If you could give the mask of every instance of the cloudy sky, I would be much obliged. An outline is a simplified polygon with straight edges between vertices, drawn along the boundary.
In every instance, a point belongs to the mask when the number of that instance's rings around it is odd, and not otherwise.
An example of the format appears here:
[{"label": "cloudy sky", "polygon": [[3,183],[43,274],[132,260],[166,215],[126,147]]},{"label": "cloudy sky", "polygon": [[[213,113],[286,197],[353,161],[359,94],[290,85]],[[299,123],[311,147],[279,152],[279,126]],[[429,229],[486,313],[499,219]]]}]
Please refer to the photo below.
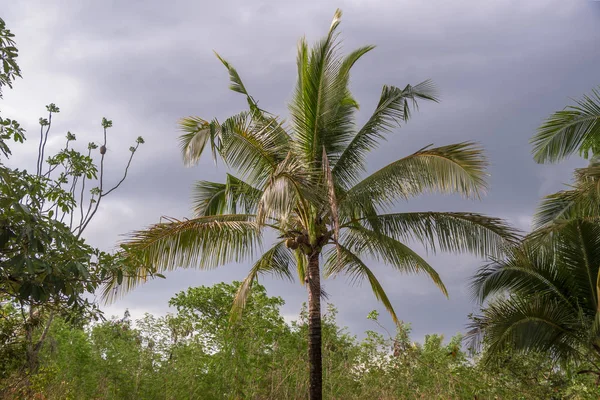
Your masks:
[{"label": "cloudy sky", "polygon": [[[212,53],[215,49],[238,69],[247,87],[264,108],[285,117],[295,80],[295,53],[298,39],[304,35],[312,42],[326,33],[336,7],[344,11],[341,29],[345,51],[367,43],[378,46],[354,68],[351,86],[361,106],[358,122],[364,121],[375,105],[383,83],[401,86],[432,78],[440,91],[442,103],[424,105],[409,123],[389,136],[387,144],[370,155],[371,171],[428,144],[442,145],[474,139],[484,145],[490,160],[490,192],[480,203],[454,197],[428,196],[399,206],[397,210],[437,210],[476,211],[507,219],[518,228],[528,231],[532,214],[540,197],[561,188],[582,160],[572,159],[557,165],[536,165],[532,160],[528,140],[545,117],[599,84],[600,46],[600,2],[581,0],[532,0],[446,1],[436,0],[244,1],[240,0],[200,1],[184,0],[158,1],[6,0],[1,16],[16,36],[24,78],[6,93],[0,107],[3,116],[18,119],[33,139],[46,104],[54,101],[62,110],[56,117],[50,147],[57,149],[68,129],[84,143],[100,139],[102,116],[112,119],[107,155],[109,181],[118,181],[132,141],[141,134],[147,142],[139,151],[123,188],[107,197],[86,235],[90,243],[111,250],[124,233],[156,222],[164,215],[180,218],[190,216],[190,190],[195,179],[222,180],[226,171],[206,159],[196,168],[184,168],[178,149],[176,121],[187,115],[224,118],[245,108],[245,100],[228,89],[228,74]],[[469,313],[477,310],[468,293],[467,280],[483,262],[467,255],[426,255],[444,279],[451,295],[448,300],[424,277],[398,275],[395,271],[373,264],[401,319],[411,323],[416,340],[436,331],[450,336],[464,329]],[[135,317],[147,312],[168,313],[168,298],[192,285],[204,285],[244,278],[249,265],[230,265],[214,271],[180,270],[167,275],[167,279],[150,282],[106,309],[108,314],[122,314],[127,307]],[[370,310],[378,307],[387,326],[392,324],[366,286],[350,287],[343,277],[324,282],[331,300],[339,309],[339,321],[358,334],[372,327],[365,317]],[[283,311],[287,318],[295,318],[307,294],[298,284],[262,279],[270,294],[282,296],[287,303]],[[21,165],[34,165],[35,140],[17,150],[12,162]]]}]

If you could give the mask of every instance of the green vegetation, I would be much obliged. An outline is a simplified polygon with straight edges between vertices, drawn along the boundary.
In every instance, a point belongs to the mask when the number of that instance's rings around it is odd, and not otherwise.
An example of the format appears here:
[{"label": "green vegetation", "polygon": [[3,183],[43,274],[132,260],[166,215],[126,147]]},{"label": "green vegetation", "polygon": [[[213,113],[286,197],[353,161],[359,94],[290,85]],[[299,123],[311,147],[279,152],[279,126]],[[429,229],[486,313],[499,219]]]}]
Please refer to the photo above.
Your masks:
[{"label": "green vegetation", "polygon": [[[367,155],[398,125],[406,123],[419,101],[437,101],[431,81],[404,87],[384,86],[374,113],[360,129],[354,124],[358,104],[348,89],[351,67],[374,47],[368,45],[341,57],[336,32],[342,14],[338,9],[327,36],[310,48],[303,39],[298,50],[298,75],[288,123],[260,108],[234,68],[218,55],[230,76],[232,90],[245,96],[250,108],[221,122],[194,117],[181,119],[183,159],[194,166],[206,150],[230,169],[224,183],[201,181],[195,185],[194,219],[170,220],[133,233],[115,255],[87,245],[82,235],[95,216],[103,199],[122,185],[143,138],[137,137],[121,177],[109,186],[105,176],[110,120],[102,119],[102,141],[88,143],[83,153],[75,149],[76,136],[67,131],[64,147],[51,157],[46,154],[52,120],[61,110],[54,104],[47,105],[48,118],[41,118],[36,173],[7,165],[13,143],[24,143],[25,131],[17,121],[0,117],[0,399],[309,399],[600,399],[600,92],[596,91],[566,109],[550,116],[531,141],[536,162],[554,162],[576,153],[589,160],[588,167],[577,169],[572,187],[543,198],[535,216],[533,231],[523,237],[501,220],[469,212],[432,212],[386,213],[400,202],[430,192],[478,198],[486,187],[486,161],[481,148],[470,142],[421,149],[365,177]],[[404,243],[417,241],[431,251],[466,252],[492,260],[478,271],[470,283],[481,310],[473,316],[467,342],[459,335],[446,342],[440,335],[427,335],[421,344],[412,340],[410,325],[398,319],[383,287],[367,265],[374,259],[402,273],[424,273],[447,295],[446,288],[435,270]],[[253,262],[245,281],[190,288],[174,296],[169,303],[175,313],[132,321],[129,314],[107,320],[91,297],[99,291],[109,300],[175,268],[211,268],[231,262]],[[337,324],[335,308],[331,303],[323,313],[321,277],[345,275],[356,281],[367,281],[396,324],[396,332],[387,332],[375,311],[366,316],[374,329],[355,336]],[[256,279],[263,273],[298,281],[307,288],[308,300],[296,322],[286,323],[280,313],[284,299],[269,296]],[[0,93],[21,77],[15,38],[0,18]],[[278,237],[267,252],[255,258],[264,234]]]},{"label": "green vegetation", "polygon": [[[177,312],[163,317],[147,315],[133,324],[127,316],[75,329],[59,319],[51,326],[49,344],[42,353],[42,368],[32,381],[33,391],[50,399],[307,399],[309,390],[306,375],[308,367],[307,348],[308,314],[306,308],[295,323],[287,325],[278,311],[284,300],[267,296],[264,287],[254,283],[249,291],[244,318],[235,323],[230,320],[230,310],[240,282],[205,287],[191,288],[174,296],[170,302]],[[572,375],[562,370],[555,370],[550,360],[535,354],[525,357],[505,352],[497,363],[488,365],[470,361],[460,347],[460,335],[444,343],[441,336],[429,334],[421,345],[410,339],[410,326],[400,323],[393,337],[377,326],[377,313],[370,313],[374,328],[360,340],[337,325],[335,308],[330,306],[323,318],[323,394],[325,399],[493,399],[538,399],[565,398],[596,399],[600,393],[589,376]]]},{"label": "green vegetation", "polygon": [[[121,180],[107,190],[105,178],[107,131],[112,125],[112,121],[102,118],[103,140],[98,144],[89,142],[85,154],[75,150],[76,135],[67,131],[64,148],[49,157],[46,153],[53,118],[61,111],[54,103],[46,106],[48,117],[39,119],[40,132],[35,173],[30,173],[25,169],[9,167],[4,163],[11,155],[10,142],[24,143],[25,131],[17,121],[0,117],[0,378],[5,379],[15,372],[24,384],[29,383],[29,377],[38,371],[40,354],[46,342],[54,318],[80,324],[102,316],[96,304],[90,300],[90,295],[113,280],[123,280],[123,269],[120,254],[112,255],[89,246],[81,236],[96,214],[102,200],[121,185],[125,178],[135,152],[144,141],[138,136]],[[18,53],[11,33],[0,18],[0,56],[3,72],[0,76],[0,90],[4,86],[12,87],[15,79],[21,76],[17,61]],[[100,155],[100,167],[95,163],[91,153],[98,148]]]}]

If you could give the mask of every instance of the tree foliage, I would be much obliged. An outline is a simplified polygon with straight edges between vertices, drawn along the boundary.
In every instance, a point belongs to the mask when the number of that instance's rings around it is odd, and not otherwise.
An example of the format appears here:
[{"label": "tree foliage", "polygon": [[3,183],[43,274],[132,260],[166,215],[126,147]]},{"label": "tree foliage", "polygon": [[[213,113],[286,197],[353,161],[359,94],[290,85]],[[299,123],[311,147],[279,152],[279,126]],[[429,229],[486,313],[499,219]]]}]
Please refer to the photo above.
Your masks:
[{"label": "tree foliage", "polygon": [[[234,322],[230,319],[231,304],[241,282],[215,284],[211,287],[196,287],[177,294],[170,301],[175,313],[160,317],[149,314],[134,322],[129,315],[75,329],[59,319],[54,322],[49,333],[49,345],[44,348],[40,370],[31,385],[47,399],[165,399],[201,398],[206,399],[306,399],[308,394],[307,367],[307,309],[303,309],[298,319],[288,324],[281,315],[282,298],[268,296],[263,286],[254,283],[250,289],[244,319]],[[362,333],[360,339],[337,324],[335,308],[329,305],[323,319],[323,394],[325,399],[475,399],[499,398],[504,399],[595,399],[599,393],[590,376],[572,374],[571,368],[557,369],[548,358],[536,352],[525,356],[508,349],[502,353],[497,362],[489,364],[481,363],[479,355],[471,360],[462,348],[460,334],[445,342],[442,335],[426,335],[421,343],[413,341],[409,324],[399,323],[396,332],[388,332],[379,323],[378,313],[372,312],[368,317],[373,329]],[[10,380],[3,382],[12,395],[19,393],[20,387]]]},{"label": "tree foliage", "polygon": [[[25,140],[25,129],[15,120],[0,117],[0,308],[7,316],[12,333],[7,330],[0,338],[3,353],[21,356],[22,367],[33,373],[37,371],[39,353],[43,346],[53,318],[57,316],[72,323],[101,315],[91,296],[101,286],[114,279],[121,280],[123,275],[119,256],[96,249],[85,242],[83,233],[96,214],[101,200],[119,187],[125,179],[134,154],[143,140],[140,136],[130,149],[131,153],[122,178],[111,187],[107,187],[105,173],[106,159],[107,131],[112,125],[112,121],[102,118],[103,138],[98,145],[91,141],[83,153],[76,149],[76,134],[67,131],[64,147],[53,155],[47,154],[52,121],[61,110],[54,103],[46,106],[47,117],[39,119],[39,138],[35,174],[12,161],[9,165],[6,160],[11,156],[11,141],[22,144]],[[0,89],[5,86],[11,87],[20,73],[16,60],[18,54],[12,34],[0,18],[0,62],[4,71],[0,74]],[[99,164],[94,160],[93,151],[99,151]],[[15,316],[21,320],[18,325],[15,321]],[[41,327],[39,334],[33,334]]]}]

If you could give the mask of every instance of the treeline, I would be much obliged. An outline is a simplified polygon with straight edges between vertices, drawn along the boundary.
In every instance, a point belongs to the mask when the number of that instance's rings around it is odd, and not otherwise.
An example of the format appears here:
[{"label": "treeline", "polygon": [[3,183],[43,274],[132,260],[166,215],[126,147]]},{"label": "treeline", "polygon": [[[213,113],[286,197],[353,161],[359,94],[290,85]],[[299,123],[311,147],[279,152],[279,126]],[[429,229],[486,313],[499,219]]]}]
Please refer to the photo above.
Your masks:
[{"label": "treeline", "polygon": [[[230,309],[240,282],[188,289],[174,296],[169,304],[177,310],[174,314],[160,317],[148,314],[133,323],[128,315],[98,323],[75,326],[56,318],[40,355],[40,368],[25,387],[19,370],[10,370],[10,359],[24,357],[25,352],[0,355],[5,398],[89,399],[306,399],[308,395],[307,320],[303,311],[296,322],[286,324],[279,310],[284,303],[281,298],[268,296],[263,286],[254,283],[242,320],[231,323]],[[600,395],[592,377],[576,373],[576,368],[556,369],[546,356],[531,354],[526,356],[508,352],[489,363],[480,362],[480,356],[469,357],[458,335],[447,341],[440,335],[428,335],[422,344],[411,341],[409,324],[400,324],[393,336],[378,325],[377,312],[369,314],[373,329],[366,332],[362,341],[337,324],[335,308],[330,304],[323,320],[323,396],[329,399],[597,399]],[[7,335],[15,327],[10,325],[11,318],[20,318],[13,309],[4,306],[0,335]]]}]

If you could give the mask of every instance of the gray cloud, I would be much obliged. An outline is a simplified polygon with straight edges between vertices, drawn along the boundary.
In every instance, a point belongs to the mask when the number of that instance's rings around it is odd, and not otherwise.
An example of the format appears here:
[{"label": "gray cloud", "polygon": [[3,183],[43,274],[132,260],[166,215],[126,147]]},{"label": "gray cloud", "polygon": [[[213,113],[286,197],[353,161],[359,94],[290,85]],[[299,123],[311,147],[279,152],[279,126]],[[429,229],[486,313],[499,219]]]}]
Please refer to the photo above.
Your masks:
[{"label": "gray cloud", "polygon": [[[452,197],[431,196],[398,206],[398,210],[472,210],[506,218],[525,231],[540,196],[556,190],[569,180],[573,168],[584,164],[577,158],[556,166],[536,165],[532,160],[528,140],[545,117],[598,84],[596,70],[600,60],[598,45],[600,8],[597,2],[533,1],[524,2],[506,1],[402,2],[349,0],[326,5],[319,1],[235,1],[203,2],[181,1],[80,2],[63,0],[49,5],[42,1],[23,0],[9,6],[3,17],[17,36],[25,79],[5,96],[2,113],[19,118],[35,138],[35,124],[45,104],[55,102],[63,109],[56,123],[56,134],[70,130],[82,137],[99,137],[101,116],[111,117],[109,179],[116,182],[130,143],[139,135],[146,137],[123,188],[105,201],[98,218],[87,232],[90,242],[110,249],[123,233],[157,222],[161,215],[189,217],[191,184],[197,179],[222,180],[225,170],[205,158],[197,168],[187,169],[181,164],[177,141],[176,120],[186,115],[223,118],[244,108],[244,99],[227,90],[227,73],[212,54],[213,48],[234,64],[262,106],[284,117],[295,79],[295,53],[297,41],[304,33],[311,42],[323,35],[337,6],[345,11],[341,32],[345,50],[371,43],[379,46],[356,66],[351,85],[362,108],[357,122],[364,121],[376,103],[382,84],[404,85],[432,78],[437,83],[443,102],[424,105],[409,123],[390,136],[388,142],[370,156],[370,171],[429,143],[442,144],[471,140],[481,142],[490,157],[491,188],[488,196],[479,203]],[[482,261],[466,256],[442,255],[427,257],[439,271],[451,292],[448,301],[423,277],[401,276],[382,266],[374,265],[401,318],[413,324],[415,338],[434,331],[450,335],[464,329],[467,314],[475,309],[466,289],[466,282]],[[179,271],[168,274],[168,279],[151,282],[108,308],[109,312],[166,312],[168,298],[189,286],[244,278],[248,266],[234,265],[211,271]],[[340,278],[325,283],[332,300],[340,309],[340,321],[358,333],[370,326],[364,317],[372,308],[380,308],[366,286],[352,287]],[[307,295],[301,285],[265,279],[269,291],[286,299],[285,315],[296,315]],[[31,143],[14,156],[17,162],[31,163],[35,145]]]}]

